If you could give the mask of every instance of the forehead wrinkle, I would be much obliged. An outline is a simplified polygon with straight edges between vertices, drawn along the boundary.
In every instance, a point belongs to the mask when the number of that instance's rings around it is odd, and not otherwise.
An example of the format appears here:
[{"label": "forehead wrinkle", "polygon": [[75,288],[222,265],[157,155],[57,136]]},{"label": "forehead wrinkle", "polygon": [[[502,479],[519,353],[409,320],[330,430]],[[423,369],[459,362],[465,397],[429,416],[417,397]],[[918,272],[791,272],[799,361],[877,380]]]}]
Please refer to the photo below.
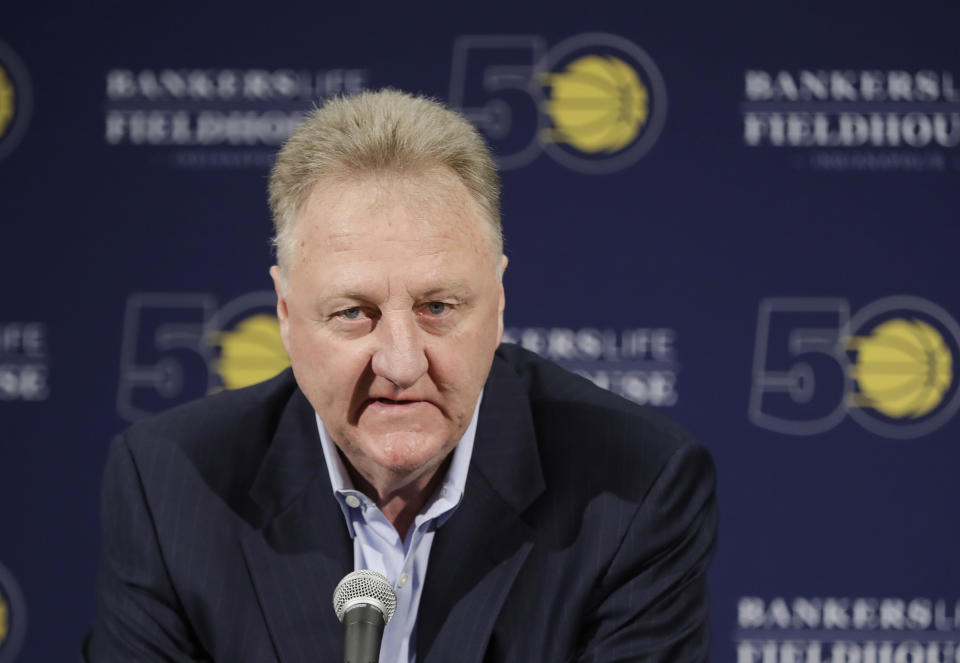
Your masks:
[{"label": "forehead wrinkle", "polygon": [[325,284],[324,290],[326,294],[324,299],[342,299],[364,301],[374,303],[389,300],[391,291],[389,279],[379,279],[375,281],[366,281],[349,277],[332,279]]},{"label": "forehead wrinkle", "polygon": [[414,287],[408,289],[409,293],[417,298],[429,297],[440,294],[462,294],[468,292],[472,289],[469,283],[461,279],[448,279],[418,288]]},{"label": "forehead wrinkle", "polygon": [[[449,250],[448,244],[462,247],[476,255],[488,253],[495,263],[498,255],[491,245],[486,221],[476,202],[453,172],[434,169],[418,174],[373,174],[356,178],[334,178],[318,181],[310,195],[308,210],[304,210],[310,222],[301,225],[296,244],[300,250],[293,261],[301,264],[314,261],[316,250],[345,255],[370,253],[373,260],[377,252],[377,245],[416,243],[416,254],[423,256],[440,255]],[[361,194],[350,202],[345,202],[350,190]],[[398,228],[414,228],[407,236],[401,235]]]},{"label": "forehead wrinkle", "polygon": [[333,207],[338,205],[347,189],[353,187],[365,187],[371,195],[363,209],[364,213],[398,209],[408,213],[411,217],[428,222],[427,213],[441,211],[452,221],[455,229],[462,231],[467,229],[480,230],[485,236],[487,223],[481,209],[462,181],[455,173],[444,167],[428,166],[422,170],[411,172],[398,172],[390,171],[370,173],[353,178],[342,177],[331,182],[331,187],[337,189]]},{"label": "forehead wrinkle", "polygon": [[[390,233],[376,233],[374,244],[412,244],[418,247],[417,254],[426,256],[442,254],[450,250],[450,245],[456,245],[459,240],[459,234],[455,228],[448,230],[436,227],[436,224],[423,217],[417,219],[428,231],[427,236],[410,236],[402,235],[398,232]],[[343,229],[345,230],[328,231],[321,240],[330,251],[338,253],[364,252],[369,250],[371,246],[366,240],[371,239],[370,231]],[[477,242],[470,242],[472,250],[476,247]],[[383,220],[387,225],[391,225],[388,220]]]}]

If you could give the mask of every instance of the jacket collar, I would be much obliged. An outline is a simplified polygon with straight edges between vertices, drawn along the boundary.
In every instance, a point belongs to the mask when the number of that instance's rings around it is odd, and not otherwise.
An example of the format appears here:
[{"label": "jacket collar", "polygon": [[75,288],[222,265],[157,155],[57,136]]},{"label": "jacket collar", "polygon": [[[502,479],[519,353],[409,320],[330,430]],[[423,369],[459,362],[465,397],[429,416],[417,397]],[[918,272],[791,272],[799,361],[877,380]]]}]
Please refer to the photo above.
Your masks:
[{"label": "jacket collar", "polygon": [[[545,489],[527,387],[521,378],[498,353],[494,359],[486,384],[480,410],[471,469],[480,472],[495,492],[519,514]],[[294,390],[279,418],[275,434],[250,491],[252,497],[269,519],[298,497],[311,482],[319,481],[318,474],[328,475],[320,442],[313,408],[299,389]],[[332,491],[328,476],[323,483]]]},{"label": "jacket collar", "polygon": [[274,437],[251,489],[251,495],[263,511],[262,528],[248,532],[241,542],[248,569],[279,660],[283,663],[309,663],[342,651],[343,630],[332,609],[332,591],[342,577],[353,569],[353,547],[338,504],[333,498],[329,477],[325,467],[312,407],[299,389],[295,389],[279,418]]},{"label": "jacket collar", "polygon": [[496,355],[485,388],[485,394],[480,410],[477,437],[473,457],[473,466],[487,481],[492,489],[518,514],[525,510],[545,489],[531,408],[527,387],[506,361]]},{"label": "jacket collar", "polygon": [[448,661],[454,656],[463,663],[480,662],[497,617],[516,578],[533,545],[534,533],[521,517],[523,513],[545,489],[527,387],[506,361],[497,356],[494,360],[481,404],[476,442],[464,499],[456,512],[435,536],[420,604],[416,639],[417,659],[426,663]]},{"label": "jacket collar", "polygon": [[[299,389],[294,387],[290,398],[280,414],[274,434],[250,491],[251,496],[269,520],[302,494],[307,486],[326,470],[313,408]],[[293,381],[292,371],[288,369],[289,379]]]}]

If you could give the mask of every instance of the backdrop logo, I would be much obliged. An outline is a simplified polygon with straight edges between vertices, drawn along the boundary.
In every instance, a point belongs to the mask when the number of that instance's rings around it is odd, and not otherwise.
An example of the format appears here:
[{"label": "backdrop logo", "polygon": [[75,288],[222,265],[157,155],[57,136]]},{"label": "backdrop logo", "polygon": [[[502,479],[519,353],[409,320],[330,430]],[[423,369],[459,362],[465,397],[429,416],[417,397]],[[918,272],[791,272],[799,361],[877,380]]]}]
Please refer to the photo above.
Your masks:
[{"label": "backdrop logo", "polygon": [[50,396],[49,376],[51,361],[48,350],[46,325],[41,322],[0,322],[0,401],[44,401]]},{"label": "backdrop logo", "polygon": [[338,68],[321,70],[281,69],[133,69],[115,68],[105,75],[104,138],[109,146],[146,148],[175,167],[196,168],[267,167],[272,163],[276,149],[287,139],[309,110],[320,100],[330,96],[359,92],[367,85],[368,70]]},{"label": "backdrop logo", "polygon": [[504,329],[503,341],[518,344],[529,350],[555,361],[566,368],[587,378],[599,386],[640,404],[665,407],[675,405],[679,397],[677,382],[679,367],[676,345],[676,332],[670,328],[633,328],[623,329],[518,327]]},{"label": "backdrop logo", "polygon": [[243,319],[231,330],[218,332],[215,336],[216,342],[221,349],[221,356],[214,366],[222,381],[225,388],[232,389],[250,385],[267,379],[275,375],[289,365],[289,360],[282,344],[278,320],[274,314],[264,312],[251,315]]},{"label": "backdrop logo", "polygon": [[941,404],[953,378],[952,355],[942,336],[935,327],[916,319],[894,318],[882,322],[866,335],[851,338],[847,347],[857,352],[857,361],[852,367],[852,374],[860,390],[854,396],[853,403],[860,407],[871,408],[893,419],[916,419],[924,416]]},{"label": "backdrop logo", "polygon": [[258,291],[239,296],[220,307],[214,295],[202,293],[134,293],[128,298],[124,322],[117,407],[119,415],[130,422],[215,391],[243,387],[272,377],[290,364],[280,341],[279,328],[275,315],[276,298],[272,291]]},{"label": "backdrop logo", "polygon": [[476,124],[491,144],[501,170],[526,166],[544,152],[567,167],[580,172],[595,174],[614,172],[634,164],[649,151],[661,133],[666,115],[667,99],[664,81],[654,61],[634,43],[606,32],[575,35],[548,49],[544,38],[532,35],[461,36],[455,41],[451,80],[450,102]]},{"label": "backdrop logo", "polygon": [[649,118],[649,93],[634,70],[622,60],[613,56],[585,55],[571,62],[562,73],[543,76],[543,80],[552,87],[552,96],[545,107],[556,128],[545,135],[555,142],[568,144],[583,153],[615,153],[632,143]]},{"label": "backdrop logo", "polygon": [[960,406],[960,396],[954,367],[960,352],[960,326],[945,309],[927,300],[911,296],[897,296],[878,299],[851,315],[848,301],[840,299],[778,298],[763,300],[760,304],[749,410],[749,418],[755,425],[784,434],[811,435],[829,431],[848,416],[870,431],[886,438],[914,438],[934,432],[952,418]]},{"label": "backdrop logo", "polygon": [[20,651],[26,632],[26,607],[23,595],[13,575],[0,563],[0,663],[12,663]]},{"label": "backdrop logo", "polygon": [[744,72],[743,141],[749,147],[791,148],[798,157],[797,165],[829,170],[944,170],[949,167],[960,168],[960,157],[953,151],[960,143],[960,93],[951,71],[859,70],[790,70],[770,71],[758,69]]},{"label": "backdrop logo", "polygon": [[4,43],[0,41],[0,159],[6,157],[18,144],[26,130],[32,108],[32,93],[27,70],[18,56]]},{"label": "backdrop logo", "polygon": [[869,663],[937,663],[960,660],[960,602],[926,597],[849,597],[843,596],[807,597],[771,597],[746,596],[738,598],[736,628],[733,636],[737,663],[762,663],[787,661]]}]

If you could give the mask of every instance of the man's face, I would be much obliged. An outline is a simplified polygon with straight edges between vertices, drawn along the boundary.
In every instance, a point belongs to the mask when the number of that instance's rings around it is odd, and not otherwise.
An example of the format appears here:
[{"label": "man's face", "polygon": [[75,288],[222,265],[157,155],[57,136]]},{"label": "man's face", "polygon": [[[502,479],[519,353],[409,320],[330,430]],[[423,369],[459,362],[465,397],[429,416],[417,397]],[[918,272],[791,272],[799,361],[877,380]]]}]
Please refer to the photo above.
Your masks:
[{"label": "man's face", "polygon": [[272,270],[278,294],[278,313],[282,337],[298,383],[351,465],[379,492],[394,490],[432,474],[466,431],[502,335],[504,294],[500,279],[506,259],[494,254],[486,223],[463,183],[449,170],[439,169],[416,175],[373,175],[354,181],[321,180],[313,189],[296,222],[284,290],[277,267]]}]

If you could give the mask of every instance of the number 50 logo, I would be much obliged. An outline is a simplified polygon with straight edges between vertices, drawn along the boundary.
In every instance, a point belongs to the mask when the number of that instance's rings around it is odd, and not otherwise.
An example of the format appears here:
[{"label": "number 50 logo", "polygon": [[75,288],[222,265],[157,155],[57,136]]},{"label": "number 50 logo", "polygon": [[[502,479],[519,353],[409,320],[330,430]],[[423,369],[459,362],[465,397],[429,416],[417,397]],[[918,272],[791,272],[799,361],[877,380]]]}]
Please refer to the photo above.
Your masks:
[{"label": "number 50 logo", "polygon": [[221,306],[212,293],[132,293],[127,299],[120,356],[120,375],[117,398],[117,413],[127,421],[134,421],[214,391],[243,387],[270,378],[290,364],[281,343],[278,323],[275,316],[276,298],[272,291],[256,291],[243,294]]},{"label": "number 50 logo", "polygon": [[849,303],[841,298],[773,298],[760,301],[749,410],[750,421],[761,428],[792,435],[815,435],[834,428],[848,415],[869,431],[884,437],[903,439],[921,437],[943,426],[960,407],[960,391],[954,378],[954,362],[960,354],[960,326],[946,310],[928,300],[911,296],[893,296],[874,301],[851,315]]},{"label": "number 50 logo", "polygon": [[573,36],[548,49],[544,38],[534,35],[463,35],[454,42],[449,101],[485,134],[502,170],[524,167],[544,152],[570,169],[589,174],[613,173],[635,163],[651,148],[661,132],[666,116],[667,99],[664,81],[654,62],[643,50],[625,38],[605,33],[587,33]]}]

